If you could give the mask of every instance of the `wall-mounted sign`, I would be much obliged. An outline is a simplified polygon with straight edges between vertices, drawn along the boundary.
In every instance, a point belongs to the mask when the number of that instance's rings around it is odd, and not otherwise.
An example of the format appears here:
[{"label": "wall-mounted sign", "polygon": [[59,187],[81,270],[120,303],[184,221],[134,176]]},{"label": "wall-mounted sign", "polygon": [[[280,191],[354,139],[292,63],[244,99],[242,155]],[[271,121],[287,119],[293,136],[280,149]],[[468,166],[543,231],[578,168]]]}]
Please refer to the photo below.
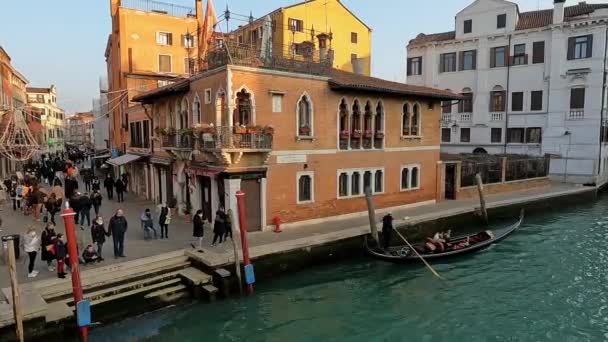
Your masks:
[{"label": "wall-mounted sign", "polygon": [[302,163],[307,163],[307,155],[301,154],[297,154],[295,155],[285,155],[277,156],[277,163],[280,164]]}]

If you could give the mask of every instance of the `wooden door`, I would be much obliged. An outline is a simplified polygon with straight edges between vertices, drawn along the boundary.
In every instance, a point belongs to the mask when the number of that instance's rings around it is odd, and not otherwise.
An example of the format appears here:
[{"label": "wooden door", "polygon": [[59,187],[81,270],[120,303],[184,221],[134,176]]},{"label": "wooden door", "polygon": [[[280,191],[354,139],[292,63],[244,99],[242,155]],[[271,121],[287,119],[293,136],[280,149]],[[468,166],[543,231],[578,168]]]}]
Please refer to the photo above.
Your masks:
[{"label": "wooden door", "polygon": [[198,178],[201,191],[201,208],[203,211],[204,218],[209,220],[213,219],[211,193],[211,178],[204,176]]},{"label": "wooden door", "polygon": [[445,199],[451,200],[455,200],[456,198],[455,187],[456,189],[456,165],[454,164],[446,164],[446,169],[445,167],[446,172],[445,177]]},{"label": "wooden door", "polygon": [[245,194],[246,227],[248,232],[261,231],[261,213],[260,194],[261,190],[260,183],[259,179],[247,179],[241,181],[241,189]]}]

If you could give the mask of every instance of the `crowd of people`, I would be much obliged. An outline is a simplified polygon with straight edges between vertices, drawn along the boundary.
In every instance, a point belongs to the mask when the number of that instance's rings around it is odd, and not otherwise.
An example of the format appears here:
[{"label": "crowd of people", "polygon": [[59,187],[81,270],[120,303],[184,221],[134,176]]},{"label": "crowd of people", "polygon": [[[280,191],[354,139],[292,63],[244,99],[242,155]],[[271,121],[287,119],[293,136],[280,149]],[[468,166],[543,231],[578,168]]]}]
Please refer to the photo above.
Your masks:
[{"label": "crowd of people", "polygon": [[[55,231],[57,223],[57,214],[61,212],[63,205],[67,201],[74,212],[74,222],[83,232],[90,229],[90,243],[77,246],[82,252],[79,256],[79,263],[86,264],[104,262],[103,247],[108,239],[112,241],[114,258],[125,258],[125,239],[129,225],[122,209],[117,209],[107,223],[101,215],[101,209],[104,202],[104,196],[101,191],[103,186],[107,200],[115,200],[122,204],[129,182],[129,177],[126,173],[116,178],[110,173],[101,179],[87,169],[79,169],[77,160],[69,159],[64,155],[44,156],[41,160],[24,165],[23,170],[0,184],[0,199],[12,207],[13,212],[32,217],[37,222],[43,221],[44,227],[40,235],[33,226],[28,227],[21,238],[21,247],[29,258],[28,277],[34,278],[40,273],[35,268],[37,257],[45,262],[50,272],[57,272],[58,278],[65,278],[69,264],[68,243],[64,235]],[[206,231],[213,231],[213,241],[211,246],[217,246],[232,237],[232,224],[229,216],[223,208],[219,208],[213,220],[203,214],[203,210],[198,210],[193,218],[193,236],[195,240],[190,245],[194,248],[202,248],[203,238]],[[144,240],[157,239],[169,239],[169,228],[172,223],[174,211],[164,202],[156,208],[156,221],[151,209],[146,209],[139,215]],[[80,192],[80,179],[84,185],[84,192]]]}]

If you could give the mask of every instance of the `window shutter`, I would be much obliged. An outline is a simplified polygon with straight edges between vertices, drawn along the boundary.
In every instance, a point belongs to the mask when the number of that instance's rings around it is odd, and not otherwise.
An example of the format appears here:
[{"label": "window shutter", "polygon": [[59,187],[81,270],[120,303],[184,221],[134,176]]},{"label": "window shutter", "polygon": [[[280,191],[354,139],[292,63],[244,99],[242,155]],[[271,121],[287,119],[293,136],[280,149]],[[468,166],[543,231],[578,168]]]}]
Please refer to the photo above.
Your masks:
[{"label": "window shutter", "polygon": [[460,71],[464,70],[464,51],[460,51],[458,55],[459,62],[458,60],[459,67],[458,70]]},{"label": "window shutter", "polygon": [[525,54],[524,59],[524,64],[526,64],[527,66],[528,62],[528,54]]},{"label": "window shutter", "polygon": [[490,59],[490,67],[492,68],[496,67],[496,50],[495,48],[491,48]]},{"label": "window shutter", "polygon": [[182,34],[181,37],[181,41],[182,47],[187,47],[186,42],[186,35]]},{"label": "window shutter", "polygon": [[593,45],[593,35],[591,34],[589,35],[588,36],[587,53],[587,58],[591,58],[592,57]]},{"label": "window shutter", "polygon": [[569,60],[573,60],[574,58],[575,41],[575,37],[571,37],[569,38],[568,39],[568,44],[567,59]]},{"label": "window shutter", "polygon": [[495,93],[495,92],[491,91],[493,92],[490,92],[489,110],[489,112],[492,112],[494,108],[493,109],[493,104],[495,96],[494,97]]},{"label": "window shutter", "polygon": [[172,33],[169,33],[168,36],[168,45],[172,45]]},{"label": "window shutter", "polygon": [[420,56],[418,60],[419,68],[416,72],[417,75],[422,75],[423,69],[423,58],[421,57]]},{"label": "window shutter", "polygon": [[502,101],[502,105],[500,109],[502,112],[506,111],[507,93],[506,91],[501,91]]},{"label": "window shutter", "polygon": [[477,50],[474,50],[472,54],[472,69],[475,70],[476,70],[476,62],[477,54]]},{"label": "window shutter", "polygon": [[444,71],[444,56],[442,53],[440,56],[440,62],[439,60],[440,66],[439,65],[440,73],[443,73]]},{"label": "window shutter", "polygon": [[409,58],[407,60],[407,76],[411,76],[412,74],[412,60],[413,59]]}]

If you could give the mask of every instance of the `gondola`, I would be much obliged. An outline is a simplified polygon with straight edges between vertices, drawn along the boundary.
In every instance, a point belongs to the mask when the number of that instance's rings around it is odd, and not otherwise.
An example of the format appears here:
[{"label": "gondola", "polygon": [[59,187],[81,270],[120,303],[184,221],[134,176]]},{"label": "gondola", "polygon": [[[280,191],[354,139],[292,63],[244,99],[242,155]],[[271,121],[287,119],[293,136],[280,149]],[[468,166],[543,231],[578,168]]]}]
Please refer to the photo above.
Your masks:
[{"label": "gondola", "polygon": [[[447,244],[454,246],[465,241],[477,241],[468,246],[456,249],[447,248],[447,250],[443,252],[428,254],[419,251],[420,255],[426,260],[440,259],[479,251],[488,247],[504,239],[520,227],[524,218],[524,212],[522,208],[518,221],[507,227],[497,232],[496,231],[488,230],[469,235],[448,239]],[[391,247],[386,250],[379,247],[374,247],[372,241],[371,243],[366,235],[364,245],[367,253],[376,258],[396,263],[405,262],[416,262],[421,260],[407,245]],[[413,244],[417,250],[422,249],[424,244]]]}]

